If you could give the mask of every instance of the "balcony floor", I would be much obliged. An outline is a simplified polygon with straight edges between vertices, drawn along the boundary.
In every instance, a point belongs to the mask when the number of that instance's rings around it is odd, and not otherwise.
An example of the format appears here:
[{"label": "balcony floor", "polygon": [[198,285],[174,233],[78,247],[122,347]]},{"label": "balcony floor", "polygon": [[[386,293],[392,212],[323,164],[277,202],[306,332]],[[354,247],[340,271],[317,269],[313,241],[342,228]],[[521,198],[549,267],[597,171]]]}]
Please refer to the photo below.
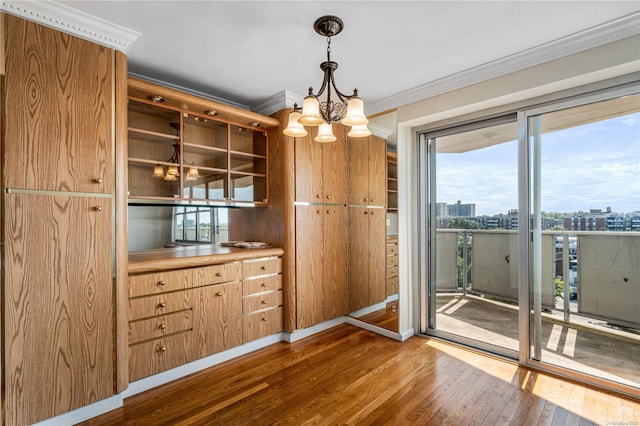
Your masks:
[{"label": "balcony floor", "polygon": [[[562,311],[542,315],[542,361],[630,386],[640,387],[640,335],[603,326],[604,321],[592,319],[573,314],[569,323],[563,321]],[[453,294],[438,294],[436,325],[439,330],[517,351],[518,347],[518,309],[514,306],[471,295]]]}]

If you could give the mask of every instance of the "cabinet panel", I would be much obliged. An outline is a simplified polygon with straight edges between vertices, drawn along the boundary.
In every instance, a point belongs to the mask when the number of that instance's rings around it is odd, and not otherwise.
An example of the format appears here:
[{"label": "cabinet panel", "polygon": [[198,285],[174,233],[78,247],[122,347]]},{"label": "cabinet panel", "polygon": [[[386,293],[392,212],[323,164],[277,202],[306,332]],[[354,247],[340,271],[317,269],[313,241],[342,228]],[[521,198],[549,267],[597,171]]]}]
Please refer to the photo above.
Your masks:
[{"label": "cabinet panel", "polygon": [[268,276],[261,278],[251,279],[243,281],[243,292],[244,296],[258,293],[275,290],[282,289],[282,275],[275,275],[273,276]]},{"label": "cabinet panel", "polygon": [[247,297],[243,297],[243,313],[249,313],[265,309],[275,307],[282,305],[283,300],[282,291],[278,291],[270,293],[264,293],[259,295]]},{"label": "cabinet panel", "polygon": [[[4,337],[5,411],[7,424],[30,424],[108,397],[113,393],[112,279],[111,200],[103,198],[13,194],[4,194]],[[96,211],[95,206],[101,206],[103,211]]]},{"label": "cabinet panel", "polygon": [[369,138],[348,138],[348,151],[349,177],[348,181],[349,201],[349,205],[371,205],[369,191],[369,184],[368,180],[369,174],[369,151],[368,146],[369,142]]},{"label": "cabinet panel", "polygon": [[193,278],[195,287],[226,282],[237,281],[241,280],[241,266],[240,262],[232,262],[234,263],[229,263],[196,268],[193,271]]},{"label": "cabinet panel", "polygon": [[193,332],[186,332],[130,346],[129,349],[129,372],[130,380],[133,381],[182,365],[193,360],[189,351],[185,350],[190,344],[190,338]]},{"label": "cabinet panel", "polygon": [[295,179],[296,201],[307,202],[322,203],[324,199],[323,186],[323,177],[322,173],[323,167],[323,144],[313,141],[312,134],[318,131],[312,128],[308,136],[303,138],[296,138],[295,153]]},{"label": "cabinet panel", "polygon": [[387,156],[386,151],[386,141],[380,137],[374,136],[368,136],[369,144],[369,173],[368,180],[371,205],[382,206],[386,206],[387,186],[386,174],[387,170],[387,165],[386,160]]},{"label": "cabinet panel", "polygon": [[277,333],[283,330],[283,307],[278,307],[278,308],[265,311],[244,316],[244,322],[243,341],[246,342]]},{"label": "cabinet panel", "polygon": [[112,189],[112,106],[114,53],[110,49],[5,13],[6,45],[11,47],[6,52],[5,98],[10,100],[10,107],[5,109],[3,172],[4,187],[10,188],[110,193]]},{"label": "cabinet panel", "polygon": [[344,126],[333,125],[333,129],[337,140],[332,143],[323,143],[313,142],[322,146],[323,166],[321,170],[316,170],[315,173],[322,173],[323,181],[324,203],[347,204],[347,190],[346,177],[347,173],[346,162],[346,131]]},{"label": "cabinet panel", "polygon": [[192,293],[188,291],[177,291],[179,292],[166,293],[150,296],[132,299],[129,300],[129,320],[136,320],[183,310],[191,308],[192,304]]},{"label": "cabinet panel", "polygon": [[369,235],[368,239],[369,247],[369,305],[383,302],[386,298],[386,276],[385,272],[386,268],[386,209],[371,209],[369,213]]},{"label": "cabinet panel", "polygon": [[324,282],[323,277],[323,236],[324,232],[323,221],[323,206],[296,206],[296,248],[296,293],[297,315],[297,328],[304,328],[322,322],[324,318],[323,305]]},{"label": "cabinet panel", "polygon": [[273,258],[271,259],[249,260],[243,262],[242,271],[243,269],[243,278],[249,278],[257,276],[280,273],[282,272],[282,258]]},{"label": "cabinet panel", "polygon": [[194,329],[192,333],[190,350],[193,360],[242,344],[242,284],[238,282],[226,284],[220,284],[192,289],[193,301]]},{"label": "cabinet panel", "polygon": [[347,257],[348,236],[347,232],[343,232],[348,222],[347,217],[347,208],[343,206],[324,206],[323,262],[323,277],[322,281],[324,320],[332,319],[342,315],[346,315],[348,311],[348,292]]},{"label": "cabinet panel", "polygon": [[369,299],[369,209],[365,208],[349,207],[349,221],[350,219],[349,231],[349,311],[356,311],[370,305]]},{"label": "cabinet panel", "polygon": [[135,297],[172,291],[189,288],[193,286],[193,274],[191,269],[168,271],[156,273],[138,275],[129,277],[129,297]]},{"label": "cabinet panel", "polygon": [[391,278],[387,278],[386,284],[387,288],[386,289],[387,297],[391,296],[398,293],[398,288],[399,280],[398,276],[395,276]]},{"label": "cabinet panel", "polygon": [[133,321],[129,323],[129,343],[132,344],[147,340],[153,339],[176,333],[182,331],[187,331],[192,329],[192,309],[176,312],[171,314],[154,317],[138,321]]}]

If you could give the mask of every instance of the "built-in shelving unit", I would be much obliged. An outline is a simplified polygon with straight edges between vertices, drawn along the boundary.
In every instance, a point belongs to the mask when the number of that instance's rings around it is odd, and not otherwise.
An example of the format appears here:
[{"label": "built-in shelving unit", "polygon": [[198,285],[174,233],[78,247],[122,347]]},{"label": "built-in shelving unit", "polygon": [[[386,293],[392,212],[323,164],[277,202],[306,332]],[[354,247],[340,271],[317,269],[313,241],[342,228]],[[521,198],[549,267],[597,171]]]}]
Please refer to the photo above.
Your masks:
[{"label": "built-in shelving unit", "polygon": [[387,152],[387,210],[391,212],[397,212],[398,200],[398,189],[397,158],[397,154],[392,152]]},{"label": "built-in shelving unit", "polygon": [[246,111],[236,111],[231,107],[219,104],[145,82],[133,79],[129,86],[128,129],[128,177],[129,203],[168,203],[185,204],[192,203],[216,205],[264,205],[268,203],[267,166],[267,129],[280,125],[276,120]]}]

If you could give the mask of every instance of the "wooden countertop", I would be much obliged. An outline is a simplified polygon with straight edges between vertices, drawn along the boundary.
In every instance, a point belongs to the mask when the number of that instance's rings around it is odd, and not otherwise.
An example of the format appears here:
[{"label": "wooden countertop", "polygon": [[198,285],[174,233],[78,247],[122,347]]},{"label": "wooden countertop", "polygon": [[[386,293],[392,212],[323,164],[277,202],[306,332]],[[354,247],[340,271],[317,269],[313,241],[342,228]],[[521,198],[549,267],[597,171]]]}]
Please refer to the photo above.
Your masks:
[{"label": "wooden countertop", "polygon": [[281,256],[285,251],[280,248],[274,247],[255,249],[247,249],[230,247],[210,246],[186,246],[129,253],[128,260],[128,273],[133,274],[168,270],[209,265],[262,257],[277,256]]}]

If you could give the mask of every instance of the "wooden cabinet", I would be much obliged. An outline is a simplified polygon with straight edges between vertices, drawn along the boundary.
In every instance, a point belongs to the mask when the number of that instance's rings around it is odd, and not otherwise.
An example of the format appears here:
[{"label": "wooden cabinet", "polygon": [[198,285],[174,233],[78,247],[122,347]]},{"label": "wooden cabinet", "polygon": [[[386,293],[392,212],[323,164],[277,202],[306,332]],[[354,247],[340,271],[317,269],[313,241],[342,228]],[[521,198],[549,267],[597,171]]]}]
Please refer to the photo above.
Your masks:
[{"label": "wooden cabinet", "polygon": [[282,331],[283,296],[282,289],[282,259],[278,257],[261,257],[210,265],[158,272],[132,274],[129,279],[129,379],[134,381],[240,345],[245,342]]},{"label": "wooden cabinet", "polygon": [[296,194],[296,201],[324,204],[347,204],[346,140],[344,127],[335,125],[334,130],[337,140],[331,143],[321,143],[313,141],[312,135],[318,130],[312,129],[307,137],[298,139],[295,146]]},{"label": "wooden cabinet", "polygon": [[370,136],[365,138],[348,138],[348,161],[349,175],[348,179],[349,201],[349,205],[372,206],[386,206],[386,146],[386,140],[375,136]]},{"label": "wooden cabinet", "polygon": [[398,281],[399,283],[398,274],[398,240],[396,236],[392,238],[387,238],[386,247],[386,295],[387,297],[398,294]]},{"label": "wooden cabinet", "polygon": [[[112,320],[111,243],[111,200],[104,198],[22,194],[4,194],[5,233],[4,266],[4,359],[6,424],[15,425],[30,424],[110,396],[113,392]],[[96,211],[96,206],[101,206],[103,211]]]},{"label": "wooden cabinet", "polygon": [[111,193],[113,185],[112,139],[114,74],[114,52],[107,48],[5,13],[6,55],[5,64],[6,70],[4,92],[7,107],[4,111],[4,132],[2,169],[4,188],[97,193]]},{"label": "wooden cabinet", "polygon": [[385,210],[381,208],[372,208],[350,207],[349,212],[350,225],[349,230],[349,311],[352,312],[384,301],[386,297],[386,249],[386,225]]},{"label": "wooden cabinet", "polygon": [[342,231],[347,223],[346,206],[314,205],[308,206],[298,205],[296,209],[296,227],[305,231],[297,233],[296,244],[297,288],[297,324],[300,329],[346,314],[348,305],[347,268],[347,234]]},{"label": "wooden cabinet", "polygon": [[243,343],[283,331],[283,301],[282,278],[282,258],[268,258],[247,260],[243,262]]},{"label": "wooden cabinet", "polygon": [[113,254],[114,161],[116,118],[114,112],[124,100],[116,97],[116,79],[126,78],[126,70],[121,66],[124,56],[104,47],[5,13],[1,21],[4,35],[2,93],[2,148],[3,232],[4,237],[2,290],[3,364],[3,416],[5,425],[31,424],[110,397],[114,390],[114,307]]},{"label": "wooden cabinet", "polygon": [[280,124],[273,119],[208,101],[170,89],[131,79],[129,86],[128,134],[129,200],[146,199],[170,202],[189,200],[198,200],[205,203],[222,204],[244,203],[263,204],[268,203],[267,184],[267,128]]}]

